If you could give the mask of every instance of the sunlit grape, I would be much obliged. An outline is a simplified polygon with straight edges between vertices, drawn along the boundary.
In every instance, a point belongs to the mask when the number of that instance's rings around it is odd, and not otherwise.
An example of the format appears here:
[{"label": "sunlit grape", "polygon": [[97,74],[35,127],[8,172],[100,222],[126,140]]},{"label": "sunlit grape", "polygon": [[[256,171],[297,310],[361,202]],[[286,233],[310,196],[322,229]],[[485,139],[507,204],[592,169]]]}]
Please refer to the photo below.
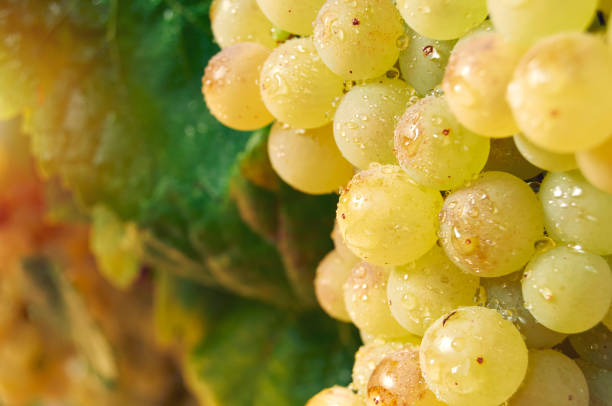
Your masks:
[{"label": "sunlit grape", "polygon": [[265,15],[277,26],[286,31],[306,36],[312,34],[313,30],[313,23],[321,6],[325,3],[325,0],[257,0],[257,3]]},{"label": "sunlit grape", "polygon": [[396,341],[386,341],[379,339],[374,339],[373,341],[360,347],[355,356],[355,360],[352,372],[352,377],[353,381],[352,385],[359,395],[365,399],[367,396],[367,390],[368,382],[372,373],[381,360],[387,356],[387,355],[411,345]]},{"label": "sunlit grape", "polygon": [[365,405],[361,398],[354,394],[351,390],[344,387],[335,386],[324,390],[323,390],[311,398],[306,404],[306,406],[365,406]]},{"label": "sunlit grape", "polygon": [[347,260],[338,254],[337,250],[333,250],[325,256],[318,266],[314,283],[316,296],[319,303],[324,310],[331,316],[342,321],[350,321],[350,317],[346,309],[343,287],[353,268],[357,264],[358,260],[356,257],[352,260]]},{"label": "sunlit grape", "polygon": [[214,0],[210,7],[210,18],[211,26],[215,40],[222,48],[241,42],[257,42],[270,48],[276,47],[276,43],[272,35],[272,24],[261,11],[258,6],[256,0]]}]

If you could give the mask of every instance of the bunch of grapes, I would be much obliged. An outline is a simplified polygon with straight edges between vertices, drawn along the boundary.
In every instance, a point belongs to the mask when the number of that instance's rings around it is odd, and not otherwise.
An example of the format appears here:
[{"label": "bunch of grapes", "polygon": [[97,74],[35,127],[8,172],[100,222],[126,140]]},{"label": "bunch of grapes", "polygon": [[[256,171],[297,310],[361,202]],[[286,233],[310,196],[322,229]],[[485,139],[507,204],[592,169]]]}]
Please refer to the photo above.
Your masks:
[{"label": "bunch of grapes", "polygon": [[220,122],[237,130],[252,130],[272,124],[268,141],[269,159],[278,176],[296,189],[313,195],[339,191],[333,250],[320,263],[314,285],[319,303],[331,317],[357,325],[365,342],[356,355],[351,386],[325,389],[310,400],[308,406],[406,405],[495,406],[500,404],[534,406],[612,404],[612,310],[612,113],[612,29],[604,31],[611,4],[594,0],[394,0],[215,0],[211,9],[212,30],[222,50],[209,61],[203,79],[203,93],[209,109]]}]

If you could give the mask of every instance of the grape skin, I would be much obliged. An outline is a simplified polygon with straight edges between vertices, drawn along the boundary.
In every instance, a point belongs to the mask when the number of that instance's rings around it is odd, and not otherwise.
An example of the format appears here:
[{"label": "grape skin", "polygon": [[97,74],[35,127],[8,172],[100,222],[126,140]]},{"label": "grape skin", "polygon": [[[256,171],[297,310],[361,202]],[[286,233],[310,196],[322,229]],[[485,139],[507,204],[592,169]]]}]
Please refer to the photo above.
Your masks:
[{"label": "grape skin", "polygon": [[318,302],[326,313],[337,320],[348,322],[351,320],[346,308],[344,300],[343,286],[350,274],[353,268],[357,263],[359,259],[349,260],[345,260],[335,249],[324,257],[317,268],[314,284],[315,288],[315,292]]},{"label": "grape skin", "polygon": [[347,247],[340,232],[337,221],[334,222],[334,227],[330,236],[334,244],[335,250],[341,258],[345,261],[358,261],[358,257]]},{"label": "grape skin", "polygon": [[313,23],[321,6],[325,3],[325,0],[257,0],[257,3],[265,15],[277,26],[286,31],[304,36],[312,35],[313,30]]},{"label": "grape skin", "polygon": [[355,356],[355,360],[352,372],[352,386],[357,392],[357,394],[365,399],[367,398],[367,392],[368,382],[372,373],[376,367],[387,355],[404,348],[411,344],[395,341],[386,341],[379,339],[374,339],[373,341],[360,347]]},{"label": "grape skin", "polygon": [[533,144],[525,137],[521,134],[514,135],[514,141],[517,148],[525,159],[534,165],[545,170],[555,172],[563,172],[572,170],[578,167],[574,154],[561,154],[545,150]]},{"label": "grape skin", "polygon": [[579,151],[576,155],[576,161],[582,173],[590,183],[606,193],[612,193],[612,137],[605,142],[591,149],[583,151]]},{"label": "grape skin", "polygon": [[225,48],[236,43],[247,42],[256,42],[270,48],[274,48],[276,43],[272,35],[273,25],[260,10],[256,0],[214,0],[210,7],[210,15],[211,27],[215,40],[221,48]]},{"label": "grape skin", "polygon": [[362,400],[351,391],[351,390],[344,387],[334,386],[323,390],[311,398],[306,404],[306,406],[365,406]]}]

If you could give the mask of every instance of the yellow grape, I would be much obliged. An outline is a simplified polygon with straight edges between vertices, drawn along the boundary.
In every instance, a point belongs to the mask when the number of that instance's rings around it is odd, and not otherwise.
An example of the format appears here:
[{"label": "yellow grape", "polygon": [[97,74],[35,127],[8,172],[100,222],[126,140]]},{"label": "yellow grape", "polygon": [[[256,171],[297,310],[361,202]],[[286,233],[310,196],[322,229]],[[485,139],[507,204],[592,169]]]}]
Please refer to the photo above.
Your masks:
[{"label": "yellow grape", "polygon": [[438,227],[438,213],[442,205],[442,197],[437,191],[423,187],[413,182],[399,166],[385,165],[373,165],[370,169],[360,172],[354,176],[340,196],[336,214],[339,227],[345,242],[352,251],[363,259],[371,263],[383,265],[400,265],[416,259],[427,252],[437,241],[436,231]]},{"label": "yellow grape", "polygon": [[[513,79],[508,88],[507,96],[516,121],[525,136],[536,145],[547,150],[559,153],[570,153],[591,148],[605,141],[612,132],[612,99],[610,95],[612,91],[612,54],[604,42],[597,36],[591,34],[573,33],[565,33],[545,38],[539,42],[524,55],[515,71]],[[561,6],[555,5],[552,9],[559,10]]]},{"label": "yellow grape", "polygon": [[516,133],[518,129],[509,106],[505,98],[506,90],[511,79],[515,68],[522,54],[521,49],[503,39],[501,35],[494,32],[472,35],[470,38],[459,42],[451,54],[443,81],[443,87],[450,109],[464,126],[479,134],[491,137],[507,137]]},{"label": "yellow grape", "polygon": [[240,130],[253,130],[264,126],[273,121],[273,117],[267,109],[262,100],[259,90],[259,73],[264,62],[270,53],[270,49],[260,44],[252,42],[246,42],[232,45],[222,50],[210,59],[205,70],[202,89],[207,106],[216,119],[228,127]]},{"label": "yellow grape", "polygon": [[351,178],[353,174],[353,166],[343,158],[334,141],[331,125],[313,129],[296,129],[284,124],[276,122],[270,131],[268,142],[268,152],[271,164],[275,171],[283,180],[296,189],[308,194],[322,194],[334,192],[344,186]]},{"label": "yellow grape", "polygon": [[339,229],[337,221],[334,222],[334,227],[331,234],[331,238],[334,244],[335,250],[342,259],[346,261],[353,261],[353,260],[357,261],[358,258],[346,245]]},{"label": "yellow grape", "polygon": [[213,0],[210,9],[210,15],[211,27],[215,40],[222,49],[236,43],[245,42],[256,42],[271,48],[277,46],[272,34],[273,25],[260,10],[256,0]]},{"label": "yellow grape", "polygon": [[325,2],[325,0],[257,0],[257,3],[265,15],[278,27],[286,31],[304,36],[312,35],[313,30],[313,23],[321,7]]},{"label": "yellow grape", "polygon": [[535,166],[525,159],[517,148],[513,139],[509,137],[510,138],[492,139],[489,156],[488,160],[483,170],[486,172],[493,171],[498,171],[507,172],[525,180],[533,178],[540,174],[543,170]]},{"label": "yellow grape", "polygon": [[322,126],[332,121],[334,112],[343,94],[344,80],[329,70],[322,61],[315,48],[312,39],[308,37],[289,40],[274,50],[266,61],[261,71],[260,85],[263,101],[272,114],[279,120],[297,128],[314,128]]},{"label": "yellow grape", "polygon": [[519,389],[508,402],[508,406],[589,406],[589,389],[584,375],[576,362],[559,352],[552,350],[530,350],[529,355],[529,363],[528,370],[523,383]]},{"label": "yellow grape", "polygon": [[389,306],[394,317],[406,330],[413,334],[422,336],[429,325],[441,316],[458,307],[472,305],[474,297],[479,287],[479,278],[463,272],[453,264],[439,246],[435,245],[430,251],[415,261],[401,266],[395,267],[390,276],[387,288],[387,293],[389,300]]},{"label": "yellow grape", "polygon": [[582,173],[589,182],[603,191],[608,193],[612,193],[612,138],[610,138],[602,144],[588,150],[581,151],[576,154],[576,160]]},{"label": "yellow grape", "polygon": [[496,311],[482,307],[464,307],[453,311],[437,320],[426,332],[420,348],[420,365],[427,385],[441,400],[453,406],[498,406],[509,398],[518,388],[526,374],[528,359],[528,351],[518,331],[512,323],[503,319]]},{"label": "yellow grape", "polygon": [[343,286],[351,272],[353,268],[357,263],[359,259],[347,260],[340,256],[335,249],[325,256],[318,266],[316,272],[314,284],[316,297],[323,310],[332,317],[339,320],[347,322],[351,320],[346,308],[344,297]]},{"label": "yellow grape", "polygon": [[354,394],[351,390],[344,387],[335,386],[323,390],[311,398],[306,404],[306,406],[365,406],[365,405],[361,398]]},{"label": "yellow grape", "polygon": [[402,342],[394,341],[385,341],[381,339],[373,339],[371,342],[361,346],[355,355],[355,361],[353,366],[352,375],[353,380],[352,385],[359,395],[365,399],[367,395],[368,382],[372,373],[376,367],[387,355],[411,345]]},{"label": "yellow grape", "polygon": [[345,78],[354,80],[374,78],[382,75],[391,68],[398,58],[400,50],[398,44],[404,34],[399,13],[391,0],[327,0],[321,9],[317,17],[314,28],[314,43],[325,64],[335,73]]},{"label": "yellow grape", "polygon": [[532,143],[525,137],[521,134],[514,135],[514,141],[518,150],[525,159],[534,165],[548,171],[559,172],[563,172],[575,169],[578,167],[574,154],[565,154],[548,151],[537,146]]},{"label": "yellow grape", "polygon": [[533,258],[524,270],[524,278],[522,282],[522,291],[526,306],[537,321],[552,330],[568,334],[573,334],[588,330],[601,321],[609,310],[612,300],[612,273],[606,261],[599,256],[583,251],[565,246],[559,246]]}]

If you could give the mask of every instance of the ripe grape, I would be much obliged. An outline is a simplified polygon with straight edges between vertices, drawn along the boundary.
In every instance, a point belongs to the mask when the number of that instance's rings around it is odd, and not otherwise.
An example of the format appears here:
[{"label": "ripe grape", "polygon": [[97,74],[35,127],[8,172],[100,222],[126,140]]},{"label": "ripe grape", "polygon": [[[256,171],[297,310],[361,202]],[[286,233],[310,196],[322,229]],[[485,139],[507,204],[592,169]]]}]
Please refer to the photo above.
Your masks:
[{"label": "ripe grape", "polygon": [[222,49],[236,43],[245,42],[256,42],[271,48],[275,47],[276,43],[272,35],[273,25],[261,11],[255,0],[213,0],[210,9],[210,15],[211,27],[215,40]]},{"label": "ripe grape", "polygon": [[544,178],[540,190],[539,195],[544,211],[546,231],[554,240],[577,244],[588,251],[601,255],[612,255],[612,195],[601,191],[589,184],[578,171],[564,173],[550,173]]},{"label": "ripe grape", "polygon": [[361,330],[378,337],[401,337],[409,334],[393,317],[389,308],[387,294],[387,282],[391,269],[363,262],[354,267],[344,286],[344,297],[347,310],[354,324]]},{"label": "ripe grape", "polygon": [[374,264],[387,265],[400,265],[416,259],[427,252],[435,244],[438,225],[437,215],[442,205],[442,198],[437,191],[423,187],[413,182],[399,166],[385,165],[373,165],[370,169],[360,172],[354,176],[340,196],[337,211],[337,221],[345,242],[352,251],[365,260]]},{"label": "ripe grape", "polygon": [[604,259],[596,255],[565,246],[560,246],[538,255],[532,259],[525,269],[522,284],[522,291],[527,308],[535,318],[539,322],[550,329],[563,333],[572,334],[581,332],[591,328],[601,321],[609,310],[612,299],[612,274],[610,268]]},{"label": "ripe grape", "polygon": [[540,38],[561,32],[582,31],[588,27],[594,16],[598,0],[487,0],[488,10],[496,29],[509,40],[528,45]]},{"label": "ripe grape", "polygon": [[334,135],[337,144],[344,157],[355,166],[361,169],[367,169],[371,163],[390,164],[397,163],[393,150],[393,132],[396,124],[411,100],[415,95],[414,90],[402,80],[381,78],[375,81],[354,87],[347,93],[338,107],[334,117]]},{"label": "ripe grape", "polygon": [[427,187],[439,190],[449,190],[460,186],[470,179],[474,178],[482,169],[486,163],[490,147],[489,139],[480,136],[463,127],[451,112],[445,97],[439,97],[432,95],[426,97],[409,107],[399,121],[395,130],[395,145],[396,155],[400,165],[413,180]]},{"label": "ripe grape", "polygon": [[443,250],[439,246],[435,245],[430,251],[415,261],[401,266],[395,267],[391,274],[388,282],[387,291],[391,312],[398,322],[408,331],[421,337],[430,325],[441,316],[458,307],[471,305],[479,286],[479,277],[464,273],[449,260]]},{"label": "ripe grape", "polygon": [[[529,50],[521,60],[508,87],[507,97],[519,127],[527,138],[537,146],[558,153],[570,153],[591,148],[605,141],[612,132],[612,100],[609,96],[612,91],[612,54],[601,39],[591,34],[573,33],[566,33],[545,38]],[[557,4],[555,10],[562,9]]]},{"label": "ripe grape", "polygon": [[478,179],[455,191],[447,197],[440,215],[440,241],[449,258],[462,270],[484,277],[501,276],[519,270],[531,257],[535,250],[534,245],[543,235],[542,209],[536,196],[528,185],[516,177],[504,172],[485,172]]},{"label": "ripe grape", "polygon": [[308,194],[324,194],[336,191],[346,184],[351,178],[353,174],[353,167],[343,158],[334,141],[331,125],[307,130],[293,128],[285,124],[276,122],[270,131],[268,142],[268,152],[271,164],[275,171],[283,180],[296,189]]},{"label": "ripe grape", "polygon": [[525,137],[521,134],[514,135],[514,141],[522,156],[528,161],[534,165],[547,171],[560,172],[570,171],[578,167],[574,154],[565,154],[552,152],[541,148],[533,144]]},{"label": "ripe grape", "polygon": [[593,148],[588,150],[580,151],[576,154],[576,160],[582,173],[589,182],[603,191],[608,193],[612,193],[612,138],[609,138],[606,142]]},{"label": "ripe grape", "polygon": [[492,171],[500,171],[507,172],[525,180],[533,178],[540,174],[543,171],[529,162],[525,159],[517,148],[512,137],[507,138],[492,139],[489,156],[488,160],[483,170],[487,172]]},{"label": "ripe grape", "polygon": [[421,95],[425,95],[441,83],[451,52],[457,41],[452,40],[448,41],[434,40],[421,35],[408,28],[406,34],[406,42],[405,49],[401,50],[399,58],[399,66],[403,79],[411,85]]},{"label": "ripe grape", "polygon": [[384,74],[397,61],[399,54],[398,39],[404,34],[400,15],[391,0],[328,0],[320,10],[315,22],[314,33],[314,43],[325,64],[335,73],[345,78],[354,80],[374,78]]},{"label": "ripe grape", "polygon": [[355,361],[352,372],[352,377],[353,381],[352,385],[359,395],[365,399],[367,395],[368,382],[372,373],[376,367],[387,355],[411,345],[402,342],[394,341],[387,342],[380,339],[374,339],[373,341],[360,347],[355,356]]},{"label": "ripe grape", "polygon": [[345,261],[357,261],[358,258],[346,245],[339,229],[337,221],[334,223],[334,227],[331,234],[332,239],[334,244],[335,250],[341,258]]},{"label": "ripe grape", "polygon": [[264,126],[273,121],[273,117],[267,109],[262,100],[259,90],[259,73],[271,50],[263,45],[253,42],[236,43],[223,49],[210,60],[205,70],[202,89],[207,106],[216,119],[225,125],[238,130],[253,130]]},{"label": "ripe grape", "polygon": [[381,406],[445,406],[442,402],[428,389],[422,376],[419,360],[419,352],[418,347],[409,346],[404,349],[388,354],[378,364],[370,376],[367,387],[367,393],[370,404]]},{"label": "ripe grape", "polygon": [[612,371],[612,331],[602,324],[599,324],[593,328],[582,333],[570,336],[569,340],[572,346],[582,359],[599,367]]},{"label": "ripe grape", "polygon": [[552,350],[530,350],[529,355],[529,363],[528,370],[523,383],[519,389],[513,396],[508,403],[513,406],[589,406],[589,389],[583,373],[576,363],[562,353]]},{"label": "ripe grape", "polygon": [[497,278],[483,278],[481,281],[486,293],[486,307],[497,310],[506,320],[513,322],[525,340],[527,347],[532,348],[550,348],[560,343],[567,336],[549,329],[536,321],[529,311],[525,308],[520,280],[523,273],[520,272]]},{"label": "ripe grape", "polygon": [[479,134],[491,137],[506,137],[516,133],[518,129],[509,106],[505,98],[506,90],[515,68],[522,54],[521,49],[506,41],[498,33],[490,32],[472,36],[468,39],[460,41],[452,52],[444,77],[443,86],[450,109],[464,126]]},{"label": "ripe grape", "polygon": [[420,348],[420,364],[427,386],[442,400],[452,406],[496,406],[504,402],[516,391],[523,380],[527,369],[528,352],[520,334],[513,324],[505,320],[494,310],[481,307],[464,307],[453,311],[437,320],[426,332]]},{"label": "ripe grape", "polygon": [[313,23],[321,6],[324,4],[325,0],[285,0],[281,1],[275,0],[257,0],[257,3],[265,15],[277,26],[286,31],[304,36],[312,35],[313,29]]},{"label": "ripe grape", "polygon": [[332,72],[324,65],[316,51],[312,39],[308,37],[289,40],[274,50],[266,61],[261,71],[260,85],[263,101],[272,114],[279,120],[297,128],[314,128],[322,126],[331,121],[338,102],[342,96],[344,87],[344,80]]},{"label": "ripe grape", "polygon": [[349,389],[338,386],[334,386],[323,390],[311,398],[306,404],[306,406],[365,406],[363,401]]},{"label": "ripe grape", "polygon": [[487,15],[486,0],[466,0],[449,2],[444,0],[397,0],[397,6],[403,18],[410,27],[420,34],[430,38],[441,40],[449,40],[459,38],[484,21]]},{"label": "ripe grape", "polygon": [[589,389],[589,395],[590,405],[595,406],[612,406],[612,371],[597,367],[581,359],[576,360],[576,362],[581,369],[587,381]]},{"label": "ripe grape", "polygon": [[347,260],[340,256],[335,249],[325,256],[318,266],[316,272],[314,284],[316,297],[323,310],[333,318],[346,322],[350,321],[350,317],[346,309],[344,298],[343,285],[347,280],[353,268],[357,263],[359,259]]}]

